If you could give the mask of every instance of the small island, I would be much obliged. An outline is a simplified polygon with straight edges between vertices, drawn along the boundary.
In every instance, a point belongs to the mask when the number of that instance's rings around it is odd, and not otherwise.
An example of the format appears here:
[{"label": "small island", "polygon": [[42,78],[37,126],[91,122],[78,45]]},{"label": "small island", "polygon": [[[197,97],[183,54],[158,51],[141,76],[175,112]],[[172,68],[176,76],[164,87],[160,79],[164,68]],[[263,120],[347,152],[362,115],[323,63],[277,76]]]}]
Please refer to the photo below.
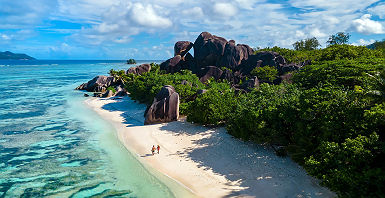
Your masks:
[{"label": "small island", "polygon": [[25,54],[13,53],[9,51],[4,51],[6,52],[0,52],[0,60],[36,60],[36,59],[30,56]]},{"label": "small island", "polygon": [[129,59],[128,61],[127,59],[127,64],[136,64],[136,60],[134,59]]}]

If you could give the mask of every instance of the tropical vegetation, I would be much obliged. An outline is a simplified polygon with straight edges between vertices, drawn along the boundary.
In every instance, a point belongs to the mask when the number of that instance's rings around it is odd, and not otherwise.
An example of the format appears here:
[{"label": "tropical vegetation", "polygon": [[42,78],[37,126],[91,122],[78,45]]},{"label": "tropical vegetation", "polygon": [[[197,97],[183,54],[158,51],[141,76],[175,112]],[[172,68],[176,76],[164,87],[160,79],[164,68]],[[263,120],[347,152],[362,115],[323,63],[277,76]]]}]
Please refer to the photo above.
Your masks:
[{"label": "tropical vegetation", "polygon": [[[277,85],[270,82],[278,75],[276,68],[267,66],[254,69],[251,73],[261,79],[262,85],[247,93],[237,92],[232,89],[229,82],[210,80],[206,84],[201,83],[196,75],[187,70],[172,74],[167,74],[154,64],[150,72],[140,75],[120,75],[124,81],[132,99],[151,105],[153,98],[163,85],[172,85],[180,95],[181,101],[181,113],[187,116],[187,121],[213,126],[225,126],[229,134],[246,141],[268,144],[282,147],[287,154],[306,169],[308,173],[320,179],[322,184],[334,191],[341,197],[385,197],[385,57],[385,51],[380,49],[370,49],[360,46],[347,45],[348,34],[338,33],[329,38],[329,46],[323,49],[301,48],[294,50],[276,47],[263,49],[259,51],[274,51],[284,56],[288,63],[297,63],[308,60],[312,63],[293,73],[292,84],[284,82]],[[208,90],[203,94],[196,94],[199,89]]]}]

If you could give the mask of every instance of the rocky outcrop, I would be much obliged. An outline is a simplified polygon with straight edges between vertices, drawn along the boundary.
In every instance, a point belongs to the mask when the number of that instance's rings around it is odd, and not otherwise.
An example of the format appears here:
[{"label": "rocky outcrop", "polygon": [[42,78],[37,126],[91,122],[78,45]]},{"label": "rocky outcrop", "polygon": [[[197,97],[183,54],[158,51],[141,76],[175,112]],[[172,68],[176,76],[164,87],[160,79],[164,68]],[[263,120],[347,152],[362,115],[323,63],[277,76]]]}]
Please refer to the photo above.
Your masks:
[{"label": "rocky outcrop", "polygon": [[198,69],[203,68],[207,66],[217,65],[217,64],[224,53],[225,47],[227,43],[227,40],[221,37],[216,36],[211,34],[207,32],[202,32],[195,41],[194,44],[194,56]]},{"label": "rocky outcrop", "polygon": [[199,80],[202,82],[206,82],[208,80],[212,77],[216,80],[220,79],[221,75],[222,77],[223,72],[220,68],[213,66],[208,66],[201,70],[200,75],[201,76]]},{"label": "rocky outcrop", "polygon": [[151,69],[151,65],[149,64],[141,64],[141,65],[134,67],[129,68],[126,72],[126,74],[130,74],[131,72],[131,74],[140,75],[146,72],[149,72]]},{"label": "rocky outcrop", "polygon": [[145,114],[145,120],[144,124],[151,124],[168,122],[175,121],[179,118],[179,95],[172,86],[168,85],[164,86],[163,86],[159,93],[156,95],[152,104],[147,110]]},{"label": "rocky outcrop", "polygon": [[171,58],[164,62],[160,64],[160,68],[161,70],[165,70],[168,73],[172,73],[179,72],[182,68],[182,61],[181,63],[182,57],[179,55],[174,56],[176,57]]},{"label": "rocky outcrop", "polygon": [[286,65],[286,61],[285,60],[282,56],[275,52],[260,52],[254,55],[250,55],[247,60],[244,60],[240,66],[240,70],[242,74],[246,74],[247,75],[256,67],[271,66],[275,67],[279,70],[281,69],[280,68]]},{"label": "rocky outcrop", "polygon": [[174,48],[174,56],[180,55],[183,58],[193,46],[193,43],[192,43],[188,41],[179,41],[175,43]]},{"label": "rocky outcrop", "polygon": [[235,41],[231,40],[226,44],[223,55],[221,57],[216,65],[218,66],[225,67],[232,69],[237,69],[238,65],[240,65],[242,61],[247,60],[249,56],[253,54],[253,51],[249,46],[245,45],[235,45]]},{"label": "rocky outcrop", "polygon": [[107,90],[106,92],[101,95],[101,97],[106,98],[112,97],[116,95],[115,94],[112,90]]},{"label": "rocky outcrop", "polygon": [[242,89],[246,91],[247,92],[251,91],[254,87],[255,88],[259,87],[259,81],[257,77],[254,77],[250,79],[243,83],[240,87]]},{"label": "rocky outcrop", "polygon": [[114,77],[110,76],[96,76],[96,77],[86,83],[84,83],[76,88],[78,90],[85,90],[91,92],[105,92],[106,90],[109,86],[113,86],[116,82],[116,80]]}]

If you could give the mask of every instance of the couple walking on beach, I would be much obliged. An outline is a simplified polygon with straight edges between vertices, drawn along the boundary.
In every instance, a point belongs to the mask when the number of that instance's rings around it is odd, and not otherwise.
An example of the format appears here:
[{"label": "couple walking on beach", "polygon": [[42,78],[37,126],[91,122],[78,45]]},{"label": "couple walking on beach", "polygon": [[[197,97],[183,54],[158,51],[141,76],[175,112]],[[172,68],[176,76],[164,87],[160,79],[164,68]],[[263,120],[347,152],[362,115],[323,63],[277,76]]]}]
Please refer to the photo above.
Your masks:
[{"label": "couple walking on beach", "polygon": [[151,150],[152,151],[152,155],[154,155],[155,151],[156,149],[158,154],[159,154],[160,147],[161,146],[157,145],[157,148],[155,148],[154,144]]}]

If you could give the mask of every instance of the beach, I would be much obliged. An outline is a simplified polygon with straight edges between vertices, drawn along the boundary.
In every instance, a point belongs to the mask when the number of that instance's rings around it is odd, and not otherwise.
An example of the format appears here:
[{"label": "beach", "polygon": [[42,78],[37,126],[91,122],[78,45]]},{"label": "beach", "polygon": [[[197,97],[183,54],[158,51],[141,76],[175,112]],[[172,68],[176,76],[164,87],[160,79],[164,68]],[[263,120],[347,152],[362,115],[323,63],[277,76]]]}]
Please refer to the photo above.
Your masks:
[{"label": "beach", "polygon": [[[154,171],[172,179],[196,197],[335,197],[334,193],[325,188],[320,186],[318,180],[308,176],[302,168],[288,157],[279,157],[268,147],[238,140],[227,134],[225,128],[209,128],[186,122],[184,117],[175,122],[143,126],[144,119],[143,114],[146,106],[134,102],[128,97],[121,98],[89,98],[84,103],[93,110],[105,120],[113,125],[117,133],[117,137],[127,150],[135,155],[140,162]],[[151,149],[152,145],[160,145],[160,154],[151,155]],[[177,192],[173,193],[177,196],[181,194]]]}]

